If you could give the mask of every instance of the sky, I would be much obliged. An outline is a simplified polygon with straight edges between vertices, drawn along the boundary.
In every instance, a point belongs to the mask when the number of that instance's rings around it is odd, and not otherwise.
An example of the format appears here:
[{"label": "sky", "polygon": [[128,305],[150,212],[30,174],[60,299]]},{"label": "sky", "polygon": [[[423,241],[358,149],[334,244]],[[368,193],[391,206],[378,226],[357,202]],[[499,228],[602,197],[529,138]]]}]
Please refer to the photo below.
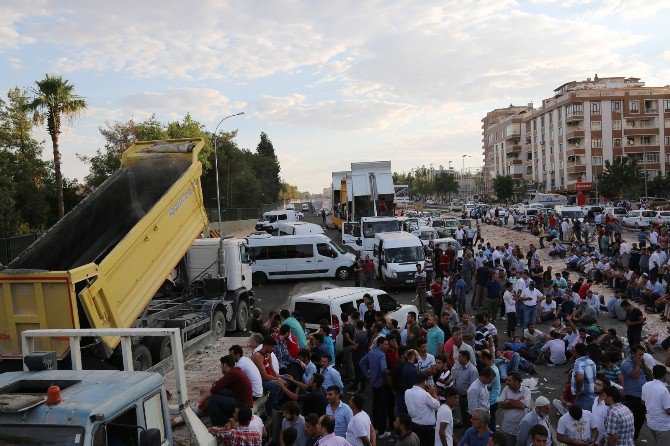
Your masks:
[{"label": "sky", "polygon": [[[63,75],[88,102],[88,109],[62,133],[63,170],[66,176],[82,180],[89,170],[75,155],[91,155],[104,144],[98,129],[107,122],[141,120],[153,114],[162,121],[181,119],[188,112],[211,132],[222,117],[242,111],[245,115],[225,120],[219,130],[238,130],[238,146],[254,150],[263,130],[271,138],[280,161],[284,180],[315,193],[330,185],[332,171],[347,170],[351,162],[390,160],[395,171],[408,171],[418,165],[473,168],[483,165],[481,120],[487,111],[509,105],[539,104],[563,83],[595,76],[638,76],[650,86],[670,85],[670,0],[591,0],[327,1],[119,0],[104,2],[86,1],[0,0],[0,95],[14,87],[29,88],[47,73]],[[36,129],[35,136],[48,141],[44,129]],[[51,156],[48,142],[43,155]]]}]

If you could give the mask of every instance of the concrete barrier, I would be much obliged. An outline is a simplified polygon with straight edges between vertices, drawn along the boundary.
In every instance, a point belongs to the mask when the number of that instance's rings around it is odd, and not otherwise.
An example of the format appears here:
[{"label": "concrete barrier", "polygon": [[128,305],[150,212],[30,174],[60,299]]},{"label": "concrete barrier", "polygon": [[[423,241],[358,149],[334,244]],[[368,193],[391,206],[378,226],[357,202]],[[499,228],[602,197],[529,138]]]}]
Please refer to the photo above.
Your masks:
[{"label": "concrete barrier", "polygon": [[[236,233],[242,231],[248,230],[248,232],[254,231],[256,219],[249,219],[245,220],[226,221],[222,222],[222,230],[224,235]],[[210,230],[219,230],[218,222],[210,222],[207,232],[209,233]]]}]

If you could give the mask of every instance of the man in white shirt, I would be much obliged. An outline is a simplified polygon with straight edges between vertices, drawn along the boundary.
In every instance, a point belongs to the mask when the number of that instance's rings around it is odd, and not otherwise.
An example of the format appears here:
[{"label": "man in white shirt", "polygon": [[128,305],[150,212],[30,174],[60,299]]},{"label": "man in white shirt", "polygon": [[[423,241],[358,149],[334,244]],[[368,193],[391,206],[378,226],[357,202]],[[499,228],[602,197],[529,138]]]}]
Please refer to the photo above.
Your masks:
[{"label": "man in white shirt", "polygon": [[521,294],[520,300],[523,304],[523,315],[522,328],[526,328],[529,323],[534,323],[537,316],[537,304],[538,300],[542,299],[543,295],[535,286],[535,282],[531,280],[527,288],[522,291]]},{"label": "man in white shirt", "polygon": [[453,446],[453,410],[458,404],[459,395],[453,387],[447,387],[443,392],[445,399],[443,403],[439,408],[436,415],[435,435],[434,444],[436,446]]},{"label": "man in white shirt", "polygon": [[349,422],[346,434],[346,440],[354,446],[366,446],[371,444],[375,444],[376,433],[372,424],[369,416],[363,409],[365,401],[364,397],[359,393],[358,393],[351,396],[349,405],[354,415]]},{"label": "man in white shirt", "polygon": [[665,385],[665,378],[667,371],[665,366],[658,364],[653,366],[652,373],[654,379],[645,383],[642,387],[641,397],[646,407],[646,412],[647,424],[651,431],[657,444],[662,445],[666,445],[670,444],[670,393]]},{"label": "man in white shirt", "polygon": [[501,428],[502,431],[507,437],[509,445],[515,445],[520,422],[529,411],[531,400],[531,392],[529,388],[521,385],[522,379],[519,372],[513,371],[508,374],[506,380],[506,387],[501,391],[498,407],[500,409],[504,409],[504,413]]},{"label": "man in white shirt", "polygon": [[253,398],[260,398],[263,394],[263,387],[260,372],[256,366],[250,358],[243,355],[242,347],[238,345],[233,345],[229,350],[229,354],[236,360],[236,366],[240,368],[250,380],[252,387],[252,394]]},{"label": "man in white shirt", "polygon": [[602,379],[596,378],[594,386],[595,393],[597,397],[594,401],[591,412],[591,417],[592,425],[598,430],[598,436],[596,442],[598,446],[603,442],[605,442],[606,437],[605,422],[608,412],[608,407],[605,402],[605,395],[603,391],[605,386],[605,384]]},{"label": "man in white shirt", "polygon": [[574,403],[568,410],[558,421],[557,430],[557,441],[566,444],[593,444],[597,438],[598,433],[595,427],[591,422],[591,413]]},{"label": "man in white shirt", "polygon": [[555,365],[559,365],[564,364],[567,360],[565,352],[566,352],[566,347],[565,343],[561,338],[559,333],[555,331],[550,332],[551,339],[544,344],[541,348],[541,357],[546,360],[546,353],[544,352],[550,351],[549,358],[550,364]]},{"label": "man in white shirt", "polygon": [[422,372],[418,372],[415,379],[415,384],[412,388],[405,391],[405,401],[408,413],[412,419],[412,430],[419,437],[421,444],[430,444],[434,441],[436,418],[435,412],[440,406],[438,396],[434,387],[428,386],[426,375]]},{"label": "man in white shirt", "polygon": [[464,231],[462,228],[462,226],[458,226],[457,230],[455,231],[454,232],[455,239],[457,240],[460,246],[463,246]]}]

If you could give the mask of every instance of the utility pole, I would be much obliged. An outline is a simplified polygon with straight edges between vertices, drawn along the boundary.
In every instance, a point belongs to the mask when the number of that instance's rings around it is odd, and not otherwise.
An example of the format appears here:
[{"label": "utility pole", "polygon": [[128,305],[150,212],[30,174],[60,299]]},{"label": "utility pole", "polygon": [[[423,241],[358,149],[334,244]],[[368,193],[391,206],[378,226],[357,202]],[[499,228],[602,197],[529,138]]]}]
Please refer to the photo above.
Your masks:
[{"label": "utility pole", "polygon": [[[244,114],[244,112],[241,112],[227,116],[220,120],[216,127],[213,135],[214,139],[214,147],[215,169],[216,190],[217,198],[218,227],[219,231],[219,237],[222,237],[222,225],[221,206],[221,202],[219,182],[218,158],[217,147],[217,132],[219,127],[222,122],[230,118],[235,116],[239,116]],[[229,164],[228,166],[228,173],[229,171]]]}]

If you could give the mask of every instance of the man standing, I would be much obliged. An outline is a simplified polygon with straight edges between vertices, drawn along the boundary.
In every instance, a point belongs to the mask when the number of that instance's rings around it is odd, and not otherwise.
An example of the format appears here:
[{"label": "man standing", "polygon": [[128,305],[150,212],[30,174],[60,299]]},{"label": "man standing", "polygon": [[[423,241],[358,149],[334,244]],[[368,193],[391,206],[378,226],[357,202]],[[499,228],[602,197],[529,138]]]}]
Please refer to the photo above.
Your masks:
[{"label": "man standing", "polygon": [[428,353],[434,356],[442,353],[445,337],[443,330],[438,326],[437,321],[437,317],[434,313],[428,316],[428,326],[429,328],[426,334],[427,350]]},{"label": "man standing", "polygon": [[632,306],[632,305],[628,300],[624,300],[620,303],[622,308],[626,313],[626,319],[628,343],[630,347],[641,344],[642,327],[645,323],[646,319],[638,308]]},{"label": "man standing", "polygon": [[642,388],[642,399],[645,405],[647,413],[647,424],[651,431],[657,444],[662,445],[666,445],[670,444],[670,393],[665,384],[665,377],[668,369],[663,365],[658,364],[654,366],[652,371],[654,379],[644,384]]},{"label": "man standing", "polygon": [[484,264],[476,270],[476,286],[475,293],[473,293],[473,298],[472,307],[476,309],[483,308],[483,300],[484,292],[486,285],[489,281],[491,277],[491,270],[489,269],[488,262],[484,262]]},{"label": "man standing", "polygon": [[[535,402],[535,410],[528,413],[523,417],[520,423],[515,446],[528,446],[532,444],[532,438],[530,434],[531,430],[537,425],[543,426],[547,432],[550,432],[549,421],[549,416],[551,408],[549,400],[543,396],[539,396]],[[547,439],[546,446],[552,446],[553,442],[550,434]]]},{"label": "man standing", "polygon": [[453,387],[448,387],[443,390],[444,401],[438,410],[436,415],[435,438],[435,446],[453,446],[453,410],[458,403],[459,395]]},{"label": "man standing", "polygon": [[406,346],[411,349],[418,349],[418,341],[421,337],[421,328],[417,321],[417,316],[415,312],[411,311],[407,313],[407,318],[405,327],[407,330],[407,337]]},{"label": "man standing", "polygon": [[490,407],[490,394],[487,386],[490,385],[495,376],[495,374],[490,367],[484,367],[479,373],[478,379],[473,382],[468,389],[467,394],[468,412],[472,415],[476,409],[484,409],[488,414]]},{"label": "man standing", "polygon": [[416,263],[416,271],[414,275],[415,282],[416,288],[416,295],[418,300],[419,306],[419,313],[423,315],[427,312],[426,299],[426,280],[427,276],[426,272],[421,263]]},{"label": "man standing", "polygon": [[356,287],[360,287],[361,285],[361,277],[363,269],[362,268],[362,262],[360,256],[360,254],[356,254],[355,261],[354,259],[354,264],[352,266],[352,271],[354,279],[354,286]]},{"label": "man standing", "polygon": [[478,372],[475,366],[470,361],[470,352],[466,351],[460,351],[458,358],[458,363],[452,368],[453,382],[454,382],[453,387],[459,394],[459,399],[462,424],[463,423],[468,428],[470,424],[469,414],[467,410],[468,406],[468,390],[474,381],[475,382],[478,378]]},{"label": "man standing", "polygon": [[436,365],[435,357],[427,351],[427,343],[425,339],[418,340],[418,356],[417,365],[418,371],[423,372],[427,375],[428,379],[428,383],[432,386],[434,384],[432,375],[435,373],[437,368]]},{"label": "man standing", "polygon": [[495,365],[492,353],[488,350],[483,350],[480,355],[480,359],[483,367],[487,367],[492,369],[494,373],[494,376],[490,384],[489,395],[489,400],[490,406],[489,410],[490,414],[490,423],[489,428],[492,432],[496,432],[496,413],[499,406],[498,402],[499,402],[501,391],[501,382],[499,368]]},{"label": "man standing", "polygon": [[283,405],[283,419],[281,425],[281,431],[279,446],[285,446],[283,439],[283,432],[290,428],[294,428],[297,434],[294,445],[305,445],[306,441],[305,419],[303,415],[300,414],[300,407],[298,403],[294,401],[289,401]]},{"label": "man standing", "polygon": [[591,412],[592,424],[598,431],[598,436],[594,445],[603,446],[606,442],[605,425],[605,421],[608,411],[608,407],[605,401],[605,397],[604,390],[610,386],[609,382],[606,383],[600,374],[596,380],[595,385],[595,392],[597,397],[594,401]]},{"label": "man standing", "polygon": [[282,325],[287,325],[290,327],[291,333],[293,333],[297,339],[299,347],[301,349],[306,347],[307,341],[305,333],[302,327],[299,322],[295,319],[287,309],[280,310],[280,316]]},{"label": "man standing", "polygon": [[331,362],[331,358],[328,354],[321,357],[320,368],[320,373],[324,376],[323,388],[326,389],[335,384],[339,389],[342,394],[344,391],[344,386],[341,377],[340,373],[332,366]]},{"label": "man standing", "polygon": [[649,368],[644,360],[644,348],[638,344],[631,347],[631,355],[622,362],[621,369],[623,375],[624,383],[623,387],[625,396],[625,404],[634,415],[634,441],[638,440],[639,434],[645,420],[645,406],[642,400],[642,390],[643,386],[647,381],[652,379],[652,372]]},{"label": "man standing", "polygon": [[499,279],[498,273],[494,273],[491,278],[486,284],[484,292],[486,306],[486,310],[490,317],[492,323],[495,323],[501,300],[501,285]]},{"label": "man standing", "polygon": [[516,445],[518,430],[519,432],[519,425],[524,416],[528,413],[531,400],[531,393],[529,387],[521,385],[522,380],[519,372],[510,372],[506,379],[506,387],[502,390],[498,407],[504,409],[503,419],[501,429],[505,434],[510,445]]},{"label": "man standing", "polygon": [[330,433],[334,432],[335,436],[345,437],[347,432],[348,427],[353,415],[352,409],[345,403],[340,400],[340,390],[335,386],[331,386],[327,391],[326,396],[328,403],[325,410],[325,415],[333,417],[334,422],[334,426]]},{"label": "man standing", "polygon": [[365,399],[360,393],[351,396],[350,402],[350,406],[354,414],[349,423],[346,434],[346,439],[354,446],[368,446],[376,444],[376,433],[374,428],[371,423],[369,415],[363,410]]},{"label": "man standing", "polygon": [[459,443],[459,446],[479,446],[488,445],[488,440],[492,433],[488,428],[489,420],[489,413],[484,409],[477,409],[472,415],[472,427],[466,430],[463,437]]},{"label": "man standing", "polygon": [[571,387],[572,394],[575,395],[575,403],[585,410],[591,409],[595,398],[596,365],[587,355],[587,348],[585,344],[580,343],[575,346],[575,352],[578,356],[574,363],[572,372]]},{"label": "man standing", "polygon": [[386,384],[387,378],[387,366],[385,353],[388,346],[388,340],[382,336],[377,339],[377,347],[368,353],[359,363],[364,376],[369,376],[372,387],[373,406],[372,410],[373,416],[373,424],[376,430],[379,434],[378,439],[384,439],[390,436],[390,432],[386,432],[387,414],[387,406],[392,401],[387,401],[388,391]]},{"label": "man standing", "polygon": [[528,288],[525,288],[521,293],[519,301],[523,303],[523,314],[522,329],[525,329],[530,323],[534,324],[537,316],[537,302],[542,299],[543,295],[535,286],[535,282],[531,280],[528,284]]},{"label": "man standing", "polygon": [[604,389],[605,401],[609,409],[605,423],[608,445],[625,446],[634,446],[635,442],[634,437],[634,417],[629,408],[622,404],[623,399],[620,391],[613,386]]},{"label": "man standing", "polygon": [[355,333],[355,328],[352,322],[351,322],[348,314],[342,313],[341,318],[343,323],[341,330],[342,334],[343,356],[343,368],[342,370],[343,380],[350,385],[355,381],[355,372],[353,358],[353,348]]},{"label": "man standing", "polygon": [[[375,271],[374,263],[370,260],[369,255],[365,255],[364,261],[362,265],[363,277],[363,286],[369,288],[373,286]],[[361,313],[361,318],[363,315]]]},{"label": "man standing", "polygon": [[434,387],[428,386],[426,374],[421,372],[416,375],[414,386],[405,392],[405,402],[408,412],[412,420],[412,429],[419,437],[422,446],[432,446],[436,437],[434,432],[436,420],[435,412],[440,406],[437,393]]}]

